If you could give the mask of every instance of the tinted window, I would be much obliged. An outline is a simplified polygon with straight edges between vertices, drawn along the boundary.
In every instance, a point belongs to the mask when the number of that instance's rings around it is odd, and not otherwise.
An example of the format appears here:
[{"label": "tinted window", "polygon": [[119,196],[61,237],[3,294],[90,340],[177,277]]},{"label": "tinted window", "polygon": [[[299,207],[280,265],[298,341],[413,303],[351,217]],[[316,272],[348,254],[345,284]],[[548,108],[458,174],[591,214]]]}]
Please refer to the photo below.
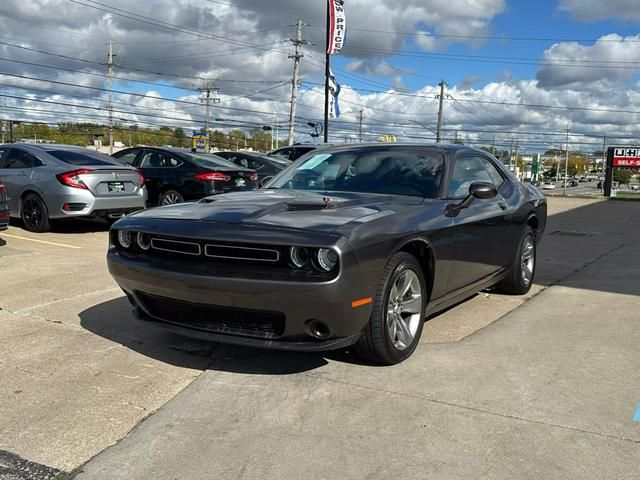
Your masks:
[{"label": "tinted window", "polygon": [[237,165],[223,158],[216,155],[204,154],[199,155],[189,154],[184,155],[190,160],[196,164],[203,167],[208,168],[237,168]]},{"label": "tinted window", "polygon": [[298,165],[286,171],[268,187],[272,188],[345,191],[405,195],[432,198],[437,196],[445,159],[438,153],[416,149],[371,147],[332,153],[318,153],[305,159]]},{"label": "tinted window", "polygon": [[112,156],[116,158],[120,161],[127,164],[132,165],[133,165],[137,155],[138,155],[139,151],[140,150],[129,150],[125,151],[119,152]]},{"label": "tinted window", "polygon": [[179,160],[171,156],[161,152],[153,151],[148,151],[143,154],[140,164],[140,168],[175,168],[183,164]]},{"label": "tinted window", "polygon": [[487,158],[471,156],[469,157],[463,157],[456,160],[453,171],[449,191],[448,198],[461,198],[466,197],[469,193],[469,188],[473,182],[486,182],[494,184],[498,188],[504,180],[496,168]]},{"label": "tinted window", "polygon": [[47,153],[60,160],[68,164],[76,166],[101,165],[112,165],[115,163],[106,156],[96,152],[86,151],[88,152],[73,150],[59,150],[48,150]]},{"label": "tinted window", "polygon": [[3,159],[4,153],[8,151],[8,148],[4,148],[0,147],[0,168],[3,168],[3,163],[4,165]]},{"label": "tinted window", "polygon": [[42,162],[32,155],[28,153],[18,149],[12,148],[9,152],[6,157],[4,163],[4,168],[12,169],[31,168],[35,167],[42,166]]},{"label": "tinted window", "polygon": [[274,157],[287,160],[292,159],[296,151],[292,148],[284,148],[286,149],[281,149],[273,152],[269,155],[275,156]]}]

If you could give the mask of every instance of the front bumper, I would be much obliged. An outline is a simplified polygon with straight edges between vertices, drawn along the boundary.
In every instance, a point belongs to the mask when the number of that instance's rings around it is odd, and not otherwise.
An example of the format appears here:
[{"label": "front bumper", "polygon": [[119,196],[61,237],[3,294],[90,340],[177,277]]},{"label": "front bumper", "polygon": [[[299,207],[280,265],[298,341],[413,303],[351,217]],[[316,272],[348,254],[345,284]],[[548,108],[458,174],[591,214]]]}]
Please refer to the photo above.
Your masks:
[{"label": "front bumper", "polygon": [[[329,282],[288,281],[251,278],[223,277],[177,268],[168,268],[154,262],[131,258],[112,248],[107,256],[109,271],[136,307],[139,318],[156,322],[166,329],[185,335],[233,344],[283,350],[314,351],[333,350],[351,345],[357,341],[370,317],[372,304],[368,303],[354,307],[353,301],[373,296],[366,286],[368,282],[362,278],[357,264],[346,262],[338,276]],[[227,328],[203,327],[201,319],[193,317],[202,311],[206,317],[220,310],[232,313],[236,320],[247,312],[247,320],[255,328],[260,329],[261,318],[272,314],[284,319],[282,328],[268,331],[240,331]],[[320,339],[312,335],[312,327],[320,322],[330,333]],[[169,308],[155,307],[149,298],[163,301]]]}]

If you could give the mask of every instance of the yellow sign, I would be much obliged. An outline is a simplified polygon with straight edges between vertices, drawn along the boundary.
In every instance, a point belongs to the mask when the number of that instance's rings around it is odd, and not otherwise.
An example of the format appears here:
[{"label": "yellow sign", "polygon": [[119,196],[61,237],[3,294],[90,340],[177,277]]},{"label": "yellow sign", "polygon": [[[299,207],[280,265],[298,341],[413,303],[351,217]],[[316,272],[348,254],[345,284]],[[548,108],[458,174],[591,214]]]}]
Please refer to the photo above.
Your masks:
[{"label": "yellow sign", "polygon": [[397,141],[396,136],[394,135],[388,134],[390,135],[383,135],[378,139],[382,142],[389,143],[396,143]]}]

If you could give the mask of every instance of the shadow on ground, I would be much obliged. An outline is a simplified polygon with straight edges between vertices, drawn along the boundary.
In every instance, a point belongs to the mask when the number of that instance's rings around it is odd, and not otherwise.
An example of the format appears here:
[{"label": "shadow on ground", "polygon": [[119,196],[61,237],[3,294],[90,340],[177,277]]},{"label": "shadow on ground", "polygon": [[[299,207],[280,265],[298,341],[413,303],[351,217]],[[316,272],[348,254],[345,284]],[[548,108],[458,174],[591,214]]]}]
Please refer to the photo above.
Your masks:
[{"label": "shadow on ground", "polygon": [[[104,232],[109,230],[110,226],[104,219],[83,219],[79,218],[75,219],[51,220],[51,233],[70,234],[76,234],[98,232]],[[10,226],[23,229],[23,224],[21,220],[17,219],[11,219]]]},{"label": "shadow on ground", "polygon": [[[134,319],[130,305],[124,296],[89,308],[80,314],[82,327],[94,333],[152,358],[182,367],[201,369],[203,355],[210,358],[209,369],[248,374],[285,375],[309,371],[327,364],[328,360],[356,364],[363,364],[351,349],[319,353],[301,353],[272,351],[218,344],[184,337],[165,331],[157,324]],[[628,295],[640,295],[640,279],[621,278],[616,282],[615,271],[603,271],[601,276],[574,275],[586,266],[607,255],[629,255],[630,247],[640,240],[640,231],[633,221],[640,212],[640,204],[628,202],[599,202],[550,216],[545,237],[539,249],[537,283],[547,287],[559,283],[572,288],[595,290]],[[605,276],[609,277],[607,281],[601,280]],[[632,255],[640,255],[633,250]],[[185,355],[175,355],[178,351]]]}]

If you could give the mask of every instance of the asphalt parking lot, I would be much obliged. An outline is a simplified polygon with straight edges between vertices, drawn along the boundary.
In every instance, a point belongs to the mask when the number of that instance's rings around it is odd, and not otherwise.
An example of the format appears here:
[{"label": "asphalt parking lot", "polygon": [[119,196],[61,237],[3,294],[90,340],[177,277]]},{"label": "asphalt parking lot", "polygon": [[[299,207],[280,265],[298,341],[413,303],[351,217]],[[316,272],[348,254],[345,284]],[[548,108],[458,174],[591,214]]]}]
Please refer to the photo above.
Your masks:
[{"label": "asphalt parking lot", "polygon": [[637,479],[640,471],[640,262],[640,203],[551,197],[548,232],[540,247],[536,286],[526,298],[483,293],[428,321],[419,350],[404,364],[383,368],[364,365],[348,350],[321,355],[274,352],[204,343],[164,333],[132,321],[129,304],[107,274],[105,260],[107,227],[96,223],[72,223],[48,234],[34,235],[15,227],[0,235],[0,274],[3,278],[0,304],[0,478],[53,478],[59,470],[85,479],[338,478],[578,478]]}]

